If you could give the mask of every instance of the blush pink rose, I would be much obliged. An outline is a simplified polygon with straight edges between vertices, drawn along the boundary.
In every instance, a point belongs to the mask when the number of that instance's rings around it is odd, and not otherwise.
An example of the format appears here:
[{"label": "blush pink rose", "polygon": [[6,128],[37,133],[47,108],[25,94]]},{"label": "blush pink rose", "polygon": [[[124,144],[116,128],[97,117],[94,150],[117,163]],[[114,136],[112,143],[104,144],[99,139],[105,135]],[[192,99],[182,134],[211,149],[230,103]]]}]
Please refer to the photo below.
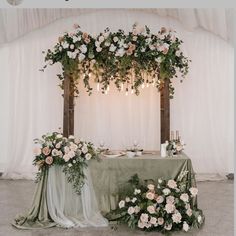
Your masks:
[{"label": "blush pink rose", "polygon": [[53,162],[53,158],[50,156],[48,156],[45,160],[46,164],[51,165]]},{"label": "blush pink rose", "polygon": [[42,151],[45,156],[46,154],[46,156],[50,154],[51,151],[49,147],[44,147]]}]

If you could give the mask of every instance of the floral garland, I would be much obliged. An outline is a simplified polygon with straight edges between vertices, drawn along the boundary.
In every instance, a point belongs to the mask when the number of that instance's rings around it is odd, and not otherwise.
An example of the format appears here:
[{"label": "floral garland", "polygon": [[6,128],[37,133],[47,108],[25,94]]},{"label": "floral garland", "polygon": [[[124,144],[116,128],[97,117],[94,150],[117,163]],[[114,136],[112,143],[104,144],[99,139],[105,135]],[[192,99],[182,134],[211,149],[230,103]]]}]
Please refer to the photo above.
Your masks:
[{"label": "floral garland", "polygon": [[62,64],[63,74],[57,75],[61,81],[60,87],[63,88],[65,76],[69,75],[71,79],[74,96],[77,96],[79,93],[77,85],[82,78],[85,85],[90,95],[93,89],[90,84],[91,78],[97,82],[97,89],[106,94],[109,90],[109,85],[114,82],[119,91],[124,90],[138,95],[140,87],[148,86],[151,84],[160,90],[163,86],[164,82],[167,78],[170,82],[170,96],[173,97],[174,89],[171,83],[171,78],[180,76],[184,77],[188,72],[190,60],[184,55],[180,48],[183,41],[176,37],[175,32],[162,27],[160,31],[156,34],[152,34],[147,26],[142,27],[137,24],[134,24],[131,32],[126,33],[120,29],[116,32],[112,32],[107,28],[101,33],[95,37],[81,30],[79,25],[75,24],[74,31],[70,33],[66,32],[63,36],[59,37],[58,41],[53,49],[48,49],[46,53],[45,59],[46,65],[42,68],[43,72],[47,65],[52,65],[58,62]]},{"label": "floral garland", "polygon": [[203,224],[205,219],[201,210],[193,203],[198,193],[198,189],[194,187],[186,188],[186,185],[182,178],[176,181],[172,179],[168,180],[159,179],[157,184],[153,183],[141,184],[137,175],[134,175],[129,182],[133,185],[131,185],[131,194],[127,194],[125,198],[119,202],[117,209],[112,212],[112,214],[120,216],[118,222],[126,222],[130,228],[137,228],[146,231],[157,231],[165,234],[174,231],[183,230],[187,232],[193,227],[200,228]]},{"label": "floral garland", "polygon": [[62,134],[57,132],[53,132],[52,134],[43,135],[41,139],[35,139],[35,142],[38,146],[34,150],[35,157],[33,161],[34,165],[38,166],[38,172],[36,176],[36,183],[40,180],[45,171],[53,165],[59,165],[64,166],[63,171],[66,174],[68,181],[72,183],[75,190],[79,195],[81,188],[84,184],[84,180],[85,178],[83,170],[87,167],[87,161],[94,159],[98,159],[98,153],[96,149],[92,143],[79,140],[77,141],[72,135],[67,138],[62,136]]}]

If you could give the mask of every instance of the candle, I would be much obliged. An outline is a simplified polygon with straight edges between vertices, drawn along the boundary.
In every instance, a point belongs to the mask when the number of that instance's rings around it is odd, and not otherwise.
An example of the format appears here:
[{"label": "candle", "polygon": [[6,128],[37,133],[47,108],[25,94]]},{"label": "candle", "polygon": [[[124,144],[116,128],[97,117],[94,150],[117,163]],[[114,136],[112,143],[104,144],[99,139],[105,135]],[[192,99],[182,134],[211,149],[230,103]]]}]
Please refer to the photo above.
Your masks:
[{"label": "candle", "polygon": [[174,138],[174,131],[171,131],[171,135],[170,140],[173,140]]},{"label": "candle", "polygon": [[180,139],[179,138],[179,131],[177,129],[176,134],[176,140]]}]

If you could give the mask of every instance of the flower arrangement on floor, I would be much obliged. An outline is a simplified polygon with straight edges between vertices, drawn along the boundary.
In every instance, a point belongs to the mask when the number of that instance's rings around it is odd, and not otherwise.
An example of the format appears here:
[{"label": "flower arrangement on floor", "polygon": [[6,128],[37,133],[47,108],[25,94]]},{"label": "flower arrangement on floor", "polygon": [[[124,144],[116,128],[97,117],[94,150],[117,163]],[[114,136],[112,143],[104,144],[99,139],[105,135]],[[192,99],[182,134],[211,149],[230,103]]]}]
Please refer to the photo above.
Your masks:
[{"label": "flower arrangement on floor", "polygon": [[73,137],[75,136],[63,137],[62,133],[54,132],[53,133],[42,136],[42,139],[35,139],[35,142],[37,145],[34,150],[35,157],[33,161],[34,165],[38,166],[38,172],[36,178],[36,183],[40,180],[44,172],[48,168],[53,165],[59,165],[63,166],[63,170],[67,177],[68,181],[72,183],[75,190],[79,195],[81,188],[84,184],[84,178],[85,178],[83,170],[87,167],[87,161],[94,159],[98,159],[98,151],[92,143],[81,140],[77,140]]},{"label": "flower arrangement on floor", "polygon": [[127,223],[129,227],[136,228],[147,231],[158,231],[165,234],[174,231],[183,230],[187,232],[193,227],[200,228],[204,222],[204,216],[201,210],[198,209],[194,204],[194,199],[197,195],[199,189],[192,187],[186,190],[186,183],[182,180],[168,180],[158,179],[158,183],[151,182],[145,184],[141,184],[137,174],[130,179],[131,187],[131,193],[127,195],[124,199],[119,202],[119,207],[111,214],[117,214],[121,216],[117,221]]},{"label": "flower arrangement on floor", "polygon": [[93,88],[92,88],[89,81],[93,80],[98,83],[97,88],[101,90],[104,94],[108,92],[110,83],[114,82],[119,91],[123,89],[132,93],[139,94],[139,88],[142,87],[152,85],[161,90],[164,80],[170,80],[170,95],[173,96],[173,89],[171,78],[181,76],[185,77],[188,72],[190,60],[184,54],[181,48],[183,41],[176,36],[176,31],[163,27],[156,33],[152,33],[147,26],[143,27],[135,23],[131,31],[126,33],[121,28],[115,32],[111,32],[109,28],[107,28],[96,36],[92,36],[86,32],[82,31],[78,24],[74,24],[74,29],[71,33],[65,32],[58,40],[58,41],[52,49],[48,49],[45,53],[45,60],[46,64],[42,70],[44,70],[48,65],[52,65],[58,62],[62,64],[63,74],[58,75],[61,82],[61,86],[63,89],[65,76],[70,76],[75,96],[79,93],[77,85],[81,78],[90,95]]}]

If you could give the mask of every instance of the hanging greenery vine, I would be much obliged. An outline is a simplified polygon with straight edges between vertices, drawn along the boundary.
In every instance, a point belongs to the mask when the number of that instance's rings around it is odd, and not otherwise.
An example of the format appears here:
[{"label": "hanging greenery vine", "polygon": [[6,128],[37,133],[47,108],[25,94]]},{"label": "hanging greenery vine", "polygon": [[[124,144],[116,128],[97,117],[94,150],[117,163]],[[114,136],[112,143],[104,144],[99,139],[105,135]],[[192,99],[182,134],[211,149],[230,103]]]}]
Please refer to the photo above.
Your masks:
[{"label": "hanging greenery vine", "polygon": [[61,88],[63,88],[65,74],[69,74],[72,79],[72,83],[74,95],[77,96],[79,93],[77,84],[82,80],[87,91],[91,94],[93,89],[90,84],[90,80],[95,80],[98,84],[97,89],[102,91],[102,93],[106,93],[109,89],[111,82],[114,82],[119,91],[123,90],[130,91],[138,95],[141,87],[151,84],[160,90],[165,79],[170,80],[170,97],[174,95],[174,90],[171,79],[175,77],[184,77],[188,72],[190,60],[183,54],[180,47],[183,41],[176,37],[176,32],[162,27],[160,31],[156,34],[151,33],[147,26],[144,27],[134,24],[131,32],[126,33],[120,29],[116,32],[111,32],[108,27],[101,33],[95,37],[81,30],[79,25],[74,24],[74,32],[70,33],[65,32],[63,36],[59,37],[58,41],[53,49],[48,49],[45,57],[46,64],[43,68],[43,71],[48,65],[52,65],[58,62],[61,63],[64,73],[57,76],[61,81]]}]

